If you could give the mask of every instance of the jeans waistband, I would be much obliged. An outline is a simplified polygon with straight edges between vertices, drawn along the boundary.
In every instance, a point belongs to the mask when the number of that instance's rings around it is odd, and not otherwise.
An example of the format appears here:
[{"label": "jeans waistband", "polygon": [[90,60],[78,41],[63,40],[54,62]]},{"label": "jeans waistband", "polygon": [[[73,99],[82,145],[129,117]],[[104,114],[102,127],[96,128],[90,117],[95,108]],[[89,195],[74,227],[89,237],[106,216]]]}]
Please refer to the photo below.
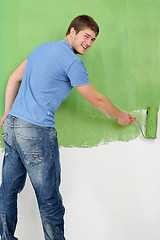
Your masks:
[{"label": "jeans waistband", "polygon": [[28,128],[30,127],[35,128],[50,129],[56,129],[53,127],[40,126],[24,120],[18,117],[14,116],[10,114],[8,114],[4,123],[5,126],[14,127],[28,127]]}]

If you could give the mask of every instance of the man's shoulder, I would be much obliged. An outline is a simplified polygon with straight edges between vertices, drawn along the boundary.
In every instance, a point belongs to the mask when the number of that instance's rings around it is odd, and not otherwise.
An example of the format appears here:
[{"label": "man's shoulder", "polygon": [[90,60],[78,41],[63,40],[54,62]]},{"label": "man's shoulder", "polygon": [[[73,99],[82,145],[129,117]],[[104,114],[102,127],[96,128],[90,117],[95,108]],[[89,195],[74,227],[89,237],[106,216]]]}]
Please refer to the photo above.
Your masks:
[{"label": "man's shoulder", "polygon": [[77,61],[81,61],[81,59],[74,53],[72,48],[70,46],[69,42],[64,39],[58,42],[58,46],[59,50],[58,48],[59,57],[58,57],[60,62],[63,64],[70,66],[73,63]]}]

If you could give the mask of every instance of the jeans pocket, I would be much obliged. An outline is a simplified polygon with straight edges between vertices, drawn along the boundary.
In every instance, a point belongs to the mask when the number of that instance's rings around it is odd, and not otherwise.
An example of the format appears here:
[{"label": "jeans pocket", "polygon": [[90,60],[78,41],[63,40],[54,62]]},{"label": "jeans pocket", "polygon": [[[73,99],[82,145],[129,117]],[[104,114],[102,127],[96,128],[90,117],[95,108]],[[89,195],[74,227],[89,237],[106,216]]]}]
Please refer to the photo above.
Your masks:
[{"label": "jeans pocket", "polygon": [[[8,141],[9,141],[8,133],[7,132],[3,132],[2,135],[4,145],[5,149],[5,155],[6,157],[9,153],[9,145]],[[11,143],[10,142],[10,144],[11,144]]]},{"label": "jeans pocket", "polygon": [[21,150],[25,163],[31,166],[34,166],[39,164],[43,162],[43,158],[42,143],[42,139],[40,138],[30,138],[23,136],[19,134],[17,136],[17,141],[18,139],[19,146]]},{"label": "jeans pocket", "polygon": [[7,132],[3,132],[2,135],[4,141],[7,142],[8,137],[8,133]]},{"label": "jeans pocket", "polygon": [[56,139],[57,137],[57,132],[55,128],[51,127],[49,129],[49,138],[52,139]]},{"label": "jeans pocket", "polygon": [[34,166],[39,164],[43,162],[43,156],[42,158],[41,154],[35,153],[24,153],[24,159],[25,163],[31,166]]}]

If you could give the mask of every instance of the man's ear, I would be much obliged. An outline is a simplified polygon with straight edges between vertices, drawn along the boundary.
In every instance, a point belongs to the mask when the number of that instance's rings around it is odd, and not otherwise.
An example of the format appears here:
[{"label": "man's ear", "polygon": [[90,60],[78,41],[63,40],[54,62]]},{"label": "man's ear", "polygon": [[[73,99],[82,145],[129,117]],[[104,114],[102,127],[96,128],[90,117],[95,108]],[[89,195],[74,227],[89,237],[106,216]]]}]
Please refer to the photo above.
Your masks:
[{"label": "man's ear", "polygon": [[74,28],[72,27],[70,30],[70,36],[73,38],[76,34],[76,32]]}]

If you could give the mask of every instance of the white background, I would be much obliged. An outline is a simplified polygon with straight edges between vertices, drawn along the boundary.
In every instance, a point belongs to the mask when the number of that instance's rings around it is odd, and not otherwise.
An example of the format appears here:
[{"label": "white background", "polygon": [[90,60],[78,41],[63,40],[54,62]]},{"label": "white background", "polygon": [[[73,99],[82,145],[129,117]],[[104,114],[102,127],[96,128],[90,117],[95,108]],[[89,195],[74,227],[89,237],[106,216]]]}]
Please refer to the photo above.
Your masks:
[{"label": "white background", "polygon": [[[159,114],[158,136],[156,140],[151,140],[143,139],[140,134],[138,139],[128,142],[114,142],[107,145],[101,145],[97,147],[83,149],[75,148],[60,148],[60,152],[62,171],[62,177],[61,192],[63,197],[66,210],[65,219],[65,234],[66,240],[159,240],[160,238],[160,178],[160,112]],[[28,178],[24,189],[19,196],[18,204],[19,218],[16,234],[19,240],[44,240],[40,218],[34,193]],[[1,169],[3,155],[1,151],[0,157]]]}]

